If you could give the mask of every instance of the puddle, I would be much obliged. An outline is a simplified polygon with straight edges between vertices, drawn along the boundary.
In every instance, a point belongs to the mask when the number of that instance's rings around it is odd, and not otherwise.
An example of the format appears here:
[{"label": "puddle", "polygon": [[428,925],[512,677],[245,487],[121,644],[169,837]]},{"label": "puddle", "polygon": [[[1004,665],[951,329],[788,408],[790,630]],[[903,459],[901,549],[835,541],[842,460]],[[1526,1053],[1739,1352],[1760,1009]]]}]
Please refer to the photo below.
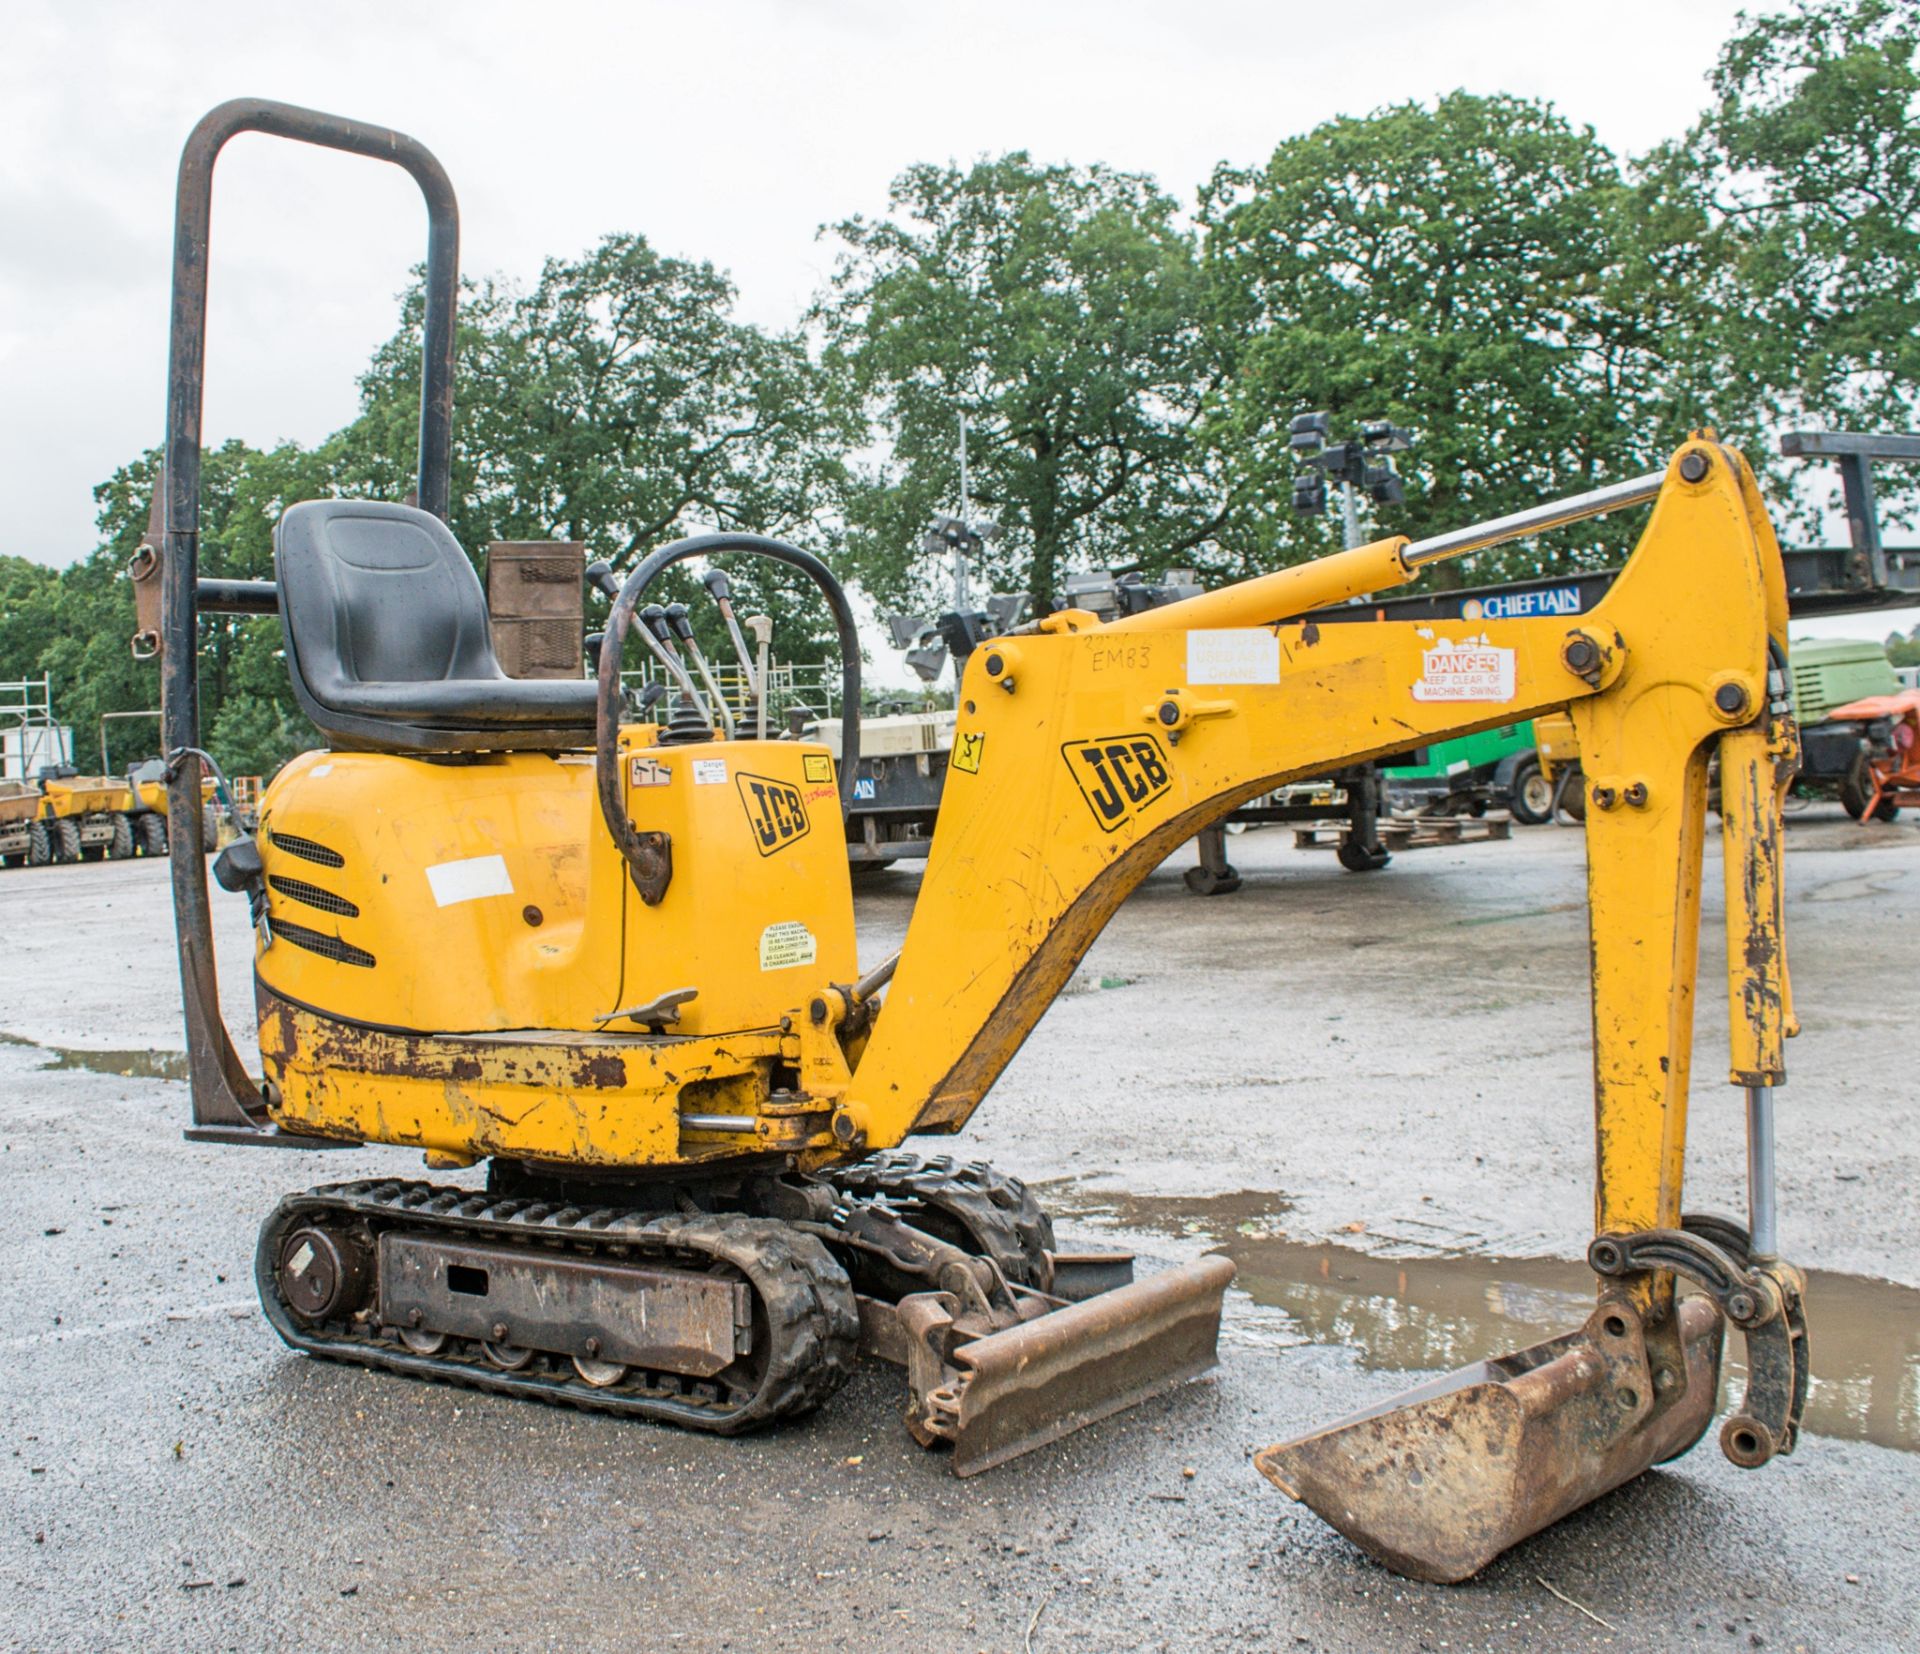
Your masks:
[{"label": "puddle", "polygon": [[[1194,1200],[1149,1200],[1059,1185],[1045,1191],[1046,1204],[1062,1217],[1087,1219],[1130,1231],[1204,1237],[1238,1265],[1237,1289],[1284,1315],[1287,1341],[1350,1349],[1365,1370],[1444,1371],[1552,1336],[1582,1322],[1591,1305],[1593,1276],[1582,1265],[1561,1260],[1462,1256],[1378,1257],[1343,1246],[1293,1241],[1281,1233],[1286,1205],[1280,1197],[1248,1193]],[[1809,1275],[1807,1299],[1814,1377],[1804,1420],[1808,1432],[1920,1453],[1920,1290],[1866,1277],[1815,1271]],[[1738,1337],[1729,1337],[1723,1410],[1743,1382]]]},{"label": "puddle", "polygon": [[129,1078],[152,1079],[185,1082],[189,1077],[187,1056],[184,1052],[145,1050],[103,1050],[49,1047],[17,1035],[0,1033],[0,1043],[38,1051],[46,1060],[39,1065],[42,1070],[76,1070]]}]

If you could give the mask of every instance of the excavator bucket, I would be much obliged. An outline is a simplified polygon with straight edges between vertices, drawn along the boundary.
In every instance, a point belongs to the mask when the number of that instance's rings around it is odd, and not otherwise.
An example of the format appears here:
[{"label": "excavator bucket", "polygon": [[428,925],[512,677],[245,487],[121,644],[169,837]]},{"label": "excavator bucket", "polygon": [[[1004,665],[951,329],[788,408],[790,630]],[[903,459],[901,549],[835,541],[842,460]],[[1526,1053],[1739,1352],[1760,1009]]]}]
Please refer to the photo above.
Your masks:
[{"label": "excavator bucket", "polygon": [[1717,1396],[1723,1321],[1711,1299],[1689,1295],[1658,1326],[1646,1325],[1625,1299],[1605,1298],[1583,1328],[1498,1358],[1477,1362],[1297,1439],[1266,1448],[1254,1458],[1262,1473],[1385,1566],[1413,1578],[1441,1584],[1466,1580],[1508,1548],[1650,1468],[1687,1451],[1708,1428]]}]

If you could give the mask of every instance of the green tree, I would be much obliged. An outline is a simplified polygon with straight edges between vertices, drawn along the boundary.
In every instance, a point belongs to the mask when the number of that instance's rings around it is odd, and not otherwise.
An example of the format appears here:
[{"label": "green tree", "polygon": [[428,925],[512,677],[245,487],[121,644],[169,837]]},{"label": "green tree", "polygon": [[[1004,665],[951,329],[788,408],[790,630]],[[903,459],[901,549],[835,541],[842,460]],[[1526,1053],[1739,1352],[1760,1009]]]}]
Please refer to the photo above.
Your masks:
[{"label": "green tree", "polygon": [[[734,316],[735,287],[710,265],[663,256],[637,235],[612,235],[578,260],[548,260],[532,289],[523,293],[496,282],[469,283],[462,301],[455,403],[452,528],[476,560],[492,540],[574,539],[624,572],[652,549],[691,532],[720,527],[788,538],[831,559],[839,546],[836,505],[845,480],[842,458],[858,430],[798,332],[768,333]],[[421,295],[417,286],[403,300],[402,327],[379,351],[362,382],[362,414],[322,450],[335,491],[401,499],[411,487],[416,466]],[[740,611],[760,610],[775,618],[777,651],[784,660],[815,661],[833,651],[831,624],[803,578],[744,561],[735,570]],[[695,608],[707,649],[731,653],[703,599]],[[690,576],[675,572],[658,588],[663,595],[692,596]]]},{"label": "green tree", "polygon": [[[1456,92],[1430,107],[1413,103],[1331,122],[1280,144],[1264,168],[1219,170],[1201,196],[1213,324],[1233,377],[1209,414],[1207,436],[1241,501],[1233,531],[1244,556],[1257,562],[1283,541],[1297,557],[1337,545],[1337,520],[1304,522],[1289,513],[1293,459],[1286,446],[1289,417],[1312,408],[1329,410],[1338,436],[1365,419],[1388,418],[1415,431],[1405,505],[1377,513],[1378,531],[1419,535],[1520,508],[1655,466],[1674,433],[1674,412],[1661,369],[1661,332],[1680,270],[1652,256],[1677,239],[1673,214],[1648,222],[1612,154],[1592,134],[1537,101]],[[1602,527],[1556,553],[1522,549],[1478,559],[1474,576],[1489,579],[1617,554],[1614,538]]]},{"label": "green tree", "polygon": [[1068,567],[1107,564],[1159,569],[1200,555],[1224,518],[1223,496],[1192,439],[1192,426],[1211,379],[1194,245],[1173,201],[1147,177],[1100,167],[1043,166],[1018,152],[965,168],[915,165],[893,183],[887,216],[850,218],[834,227],[845,249],[815,312],[884,453],[860,473],[848,497],[849,553],[866,589],[885,603],[938,596],[939,572],[916,566],[920,538],[933,515],[958,503],[958,416],[965,413],[972,501],[1003,525],[982,575],[1027,593],[1044,614]]},{"label": "green tree", "polygon": [[[1797,0],[1779,13],[1742,17],[1711,75],[1713,102],[1689,135],[1648,158],[1648,181],[1670,195],[1697,199],[1705,220],[1702,296],[1712,315],[1694,340],[1695,354],[1709,368],[1728,419],[1769,438],[1784,425],[1910,430],[1920,412],[1920,127],[1916,127],[1920,9],[1910,0]],[[1889,497],[1899,495],[1902,478],[1887,476]],[[1809,506],[1803,521],[1812,532],[1818,510]]]}]

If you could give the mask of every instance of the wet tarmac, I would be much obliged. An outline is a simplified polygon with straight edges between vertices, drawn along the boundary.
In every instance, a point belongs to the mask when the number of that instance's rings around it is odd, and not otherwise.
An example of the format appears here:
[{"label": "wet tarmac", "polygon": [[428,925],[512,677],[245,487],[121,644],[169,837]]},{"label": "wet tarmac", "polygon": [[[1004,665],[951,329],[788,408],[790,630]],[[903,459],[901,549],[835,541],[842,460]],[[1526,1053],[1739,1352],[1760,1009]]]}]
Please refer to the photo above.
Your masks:
[{"label": "wet tarmac", "polygon": [[[741,1442],[706,1439],[306,1361],[282,1349],[252,1305],[252,1233],[279,1193],[307,1182],[419,1169],[398,1150],[306,1157],[187,1145],[164,871],[137,862],[0,874],[0,1077],[0,1646],[24,1649],[341,1647],[1085,1651],[1169,1650],[1909,1649],[1920,1616],[1920,1462],[1914,1458],[1920,1183],[1908,1026],[1920,949],[1920,836],[1903,825],[1870,837],[1839,819],[1792,824],[1789,924],[1804,1035],[1782,1115],[1784,1233],[1810,1269],[1818,1392],[1801,1451],[1758,1472],[1736,1471],[1707,1444],[1512,1551],[1464,1588],[1412,1586],[1369,1562],[1252,1471],[1251,1452],[1406,1386],[1411,1376],[1557,1330],[1582,1313],[1588,1141],[1578,837],[1545,830],[1496,846],[1404,856],[1385,874],[1354,880],[1267,832],[1233,841],[1248,884],[1238,897],[1198,902],[1168,867],[1127,906],[956,1146],[1041,1179],[1068,1240],[1133,1244],[1151,1261],[1223,1249],[1240,1265],[1216,1374],[1001,1470],[961,1483],[905,1436],[897,1374],[866,1368],[813,1419]],[[1702,989],[1692,1168],[1699,1207],[1739,1209],[1738,1107],[1715,1077],[1717,992]],[[915,880],[893,873],[862,893],[863,957],[882,958],[903,930]],[[236,1018],[248,1006],[244,911],[221,908],[223,995]]]},{"label": "wet tarmac", "polygon": [[[1346,1246],[1288,1239],[1284,1228],[1285,1200],[1246,1192],[1200,1200],[1156,1200],[1088,1193],[1069,1184],[1043,1187],[1042,1196],[1055,1214],[1109,1225],[1139,1245],[1141,1236],[1199,1237],[1236,1262],[1236,1285],[1252,1302],[1235,1322],[1239,1341],[1285,1348],[1308,1345],[1350,1350],[1363,1371],[1418,1373],[1452,1369],[1551,1337],[1582,1321],[1591,1304],[1593,1276],[1580,1264],[1556,1259],[1437,1255],[1414,1257],[1369,1254]],[[1804,1420],[1807,1433],[1920,1453],[1920,1290],[1893,1282],[1818,1270],[1808,1272],[1808,1329],[1819,1359]],[[1745,1375],[1737,1339],[1728,1347],[1722,1407],[1738,1394]],[[1280,1312],[1263,1318],[1253,1305]]]}]

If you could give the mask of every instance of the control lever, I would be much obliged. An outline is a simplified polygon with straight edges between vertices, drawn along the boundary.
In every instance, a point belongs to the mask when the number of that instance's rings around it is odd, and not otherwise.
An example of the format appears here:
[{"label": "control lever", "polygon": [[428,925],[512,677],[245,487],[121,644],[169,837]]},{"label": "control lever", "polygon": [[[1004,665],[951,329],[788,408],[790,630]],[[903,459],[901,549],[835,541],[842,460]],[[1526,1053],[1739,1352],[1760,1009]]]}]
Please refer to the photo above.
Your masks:
[{"label": "control lever", "polygon": [[[752,698],[757,706],[764,700],[765,685],[762,677],[756,673],[755,666],[731,602],[731,586],[727,575],[722,569],[712,568],[702,576],[702,583],[713,599],[722,617]],[[764,712],[758,718],[764,736]]]},{"label": "control lever", "polygon": [[763,614],[747,617],[746,625],[753,633],[757,641],[758,651],[756,714],[756,739],[766,740],[767,731],[769,668],[769,655],[773,626],[771,618]]},{"label": "control lever", "polygon": [[636,618],[640,623],[640,634],[665,669],[711,728],[713,721],[712,712],[681,660],[663,606],[649,603],[637,612]]},{"label": "control lever", "polygon": [[618,597],[620,585],[613,573],[610,562],[605,559],[597,559],[587,565],[584,572],[588,584],[611,599]]},{"label": "control lever", "polygon": [[736,737],[735,721],[725,697],[717,683],[697,642],[686,605],[677,601],[667,604],[664,611],[666,622],[687,656],[693,662],[719,710],[726,738],[730,740]]}]

